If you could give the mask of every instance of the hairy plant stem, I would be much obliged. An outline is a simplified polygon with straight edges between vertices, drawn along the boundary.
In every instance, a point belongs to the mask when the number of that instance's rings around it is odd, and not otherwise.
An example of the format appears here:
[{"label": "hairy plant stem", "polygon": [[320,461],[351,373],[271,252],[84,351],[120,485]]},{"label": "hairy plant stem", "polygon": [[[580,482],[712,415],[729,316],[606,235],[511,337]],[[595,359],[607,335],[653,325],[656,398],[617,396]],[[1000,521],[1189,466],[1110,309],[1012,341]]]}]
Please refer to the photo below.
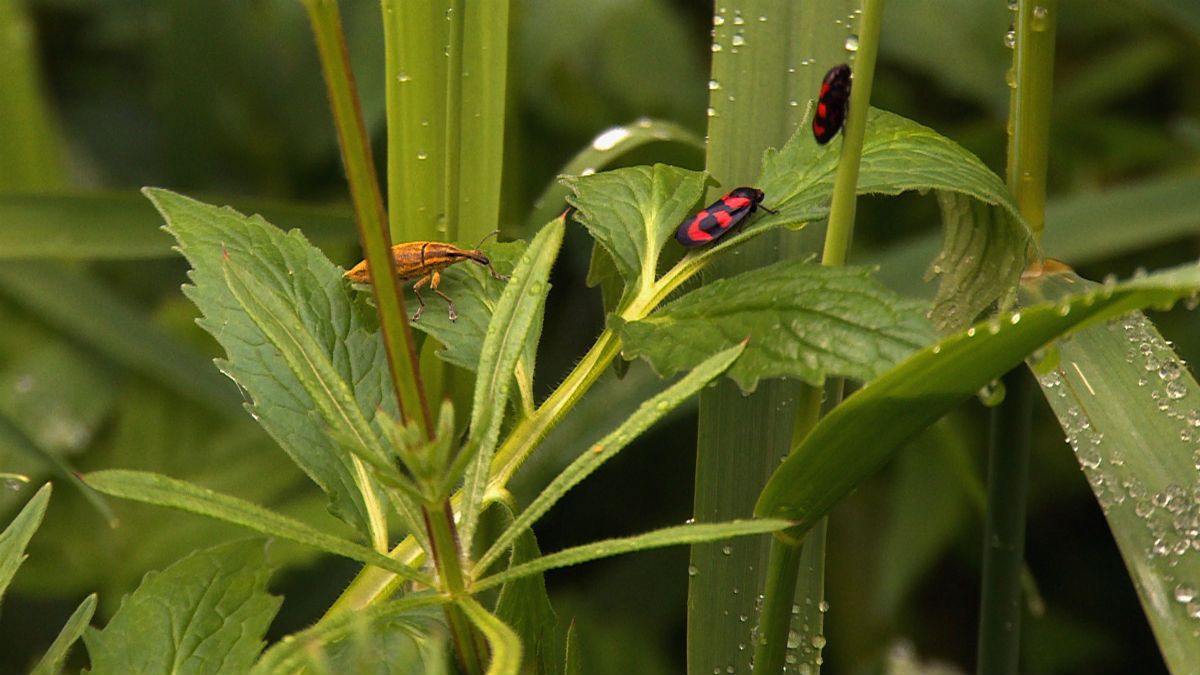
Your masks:
[{"label": "hairy plant stem", "polygon": [[[432,555],[438,570],[443,592],[452,598],[466,597],[460,546],[453,519],[453,510],[448,499],[439,504],[426,504],[423,508],[424,521],[430,540]],[[443,606],[459,663],[465,673],[469,675],[482,675],[486,666],[487,656],[486,645],[460,607],[452,602]]]},{"label": "hairy plant stem", "polygon": [[[1021,613],[1021,575],[1023,556],[1034,384],[1022,365],[1004,376],[1005,400],[993,409],[988,451],[987,502],[984,537],[981,600],[976,673],[980,675],[1014,675],[1018,668]],[[1010,112],[1007,181],[1023,218],[1030,224],[1036,241],[1044,228],[1045,194],[1057,0],[1021,0],[1018,7]]]}]

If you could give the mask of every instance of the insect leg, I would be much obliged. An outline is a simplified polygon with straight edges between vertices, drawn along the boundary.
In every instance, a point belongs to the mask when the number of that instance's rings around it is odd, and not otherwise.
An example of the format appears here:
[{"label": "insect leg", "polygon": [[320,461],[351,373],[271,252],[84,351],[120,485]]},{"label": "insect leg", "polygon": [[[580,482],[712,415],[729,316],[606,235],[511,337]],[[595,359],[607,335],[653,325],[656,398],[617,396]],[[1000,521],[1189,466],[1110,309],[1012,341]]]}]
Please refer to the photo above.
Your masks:
[{"label": "insect leg", "polygon": [[456,321],[457,315],[454,303],[451,298],[439,290],[438,286],[440,283],[440,272],[435,271],[431,273],[432,278],[431,289],[448,303],[448,316],[451,321]]},{"label": "insect leg", "polygon": [[766,212],[773,215],[777,215],[779,212],[778,210],[772,209],[760,204],[757,208],[761,209]]},{"label": "insect leg", "polygon": [[420,306],[412,318],[413,322],[418,321],[424,310],[425,304],[419,292],[419,289],[429,284],[431,279],[431,275],[425,275],[413,284],[412,288]]}]

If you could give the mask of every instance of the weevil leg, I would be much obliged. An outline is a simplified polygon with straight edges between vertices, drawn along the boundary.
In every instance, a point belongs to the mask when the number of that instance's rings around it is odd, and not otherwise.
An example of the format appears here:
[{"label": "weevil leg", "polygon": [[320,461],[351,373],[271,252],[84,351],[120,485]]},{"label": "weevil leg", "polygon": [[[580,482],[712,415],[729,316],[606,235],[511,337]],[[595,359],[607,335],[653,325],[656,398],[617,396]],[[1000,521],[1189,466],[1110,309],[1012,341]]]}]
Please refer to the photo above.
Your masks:
[{"label": "weevil leg", "polygon": [[425,308],[425,304],[419,292],[419,289],[429,284],[431,280],[431,275],[425,275],[412,285],[412,289],[419,303],[419,307],[415,314],[413,315],[412,320],[414,322],[419,320]]},{"label": "weevil leg", "polygon": [[454,322],[457,318],[457,315],[454,303],[452,299],[438,289],[441,280],[440,273],[441,272],[435,271],[431,274],[432,278],[431,289],[448,303],[448,315],[450,320]]},{"label": "weevil leg", "polygon": [[491,276],[495,279],[503,281],[507,281],[510,277],[507,275],[502,275],[497,272],[489,260],[487,266]]}]

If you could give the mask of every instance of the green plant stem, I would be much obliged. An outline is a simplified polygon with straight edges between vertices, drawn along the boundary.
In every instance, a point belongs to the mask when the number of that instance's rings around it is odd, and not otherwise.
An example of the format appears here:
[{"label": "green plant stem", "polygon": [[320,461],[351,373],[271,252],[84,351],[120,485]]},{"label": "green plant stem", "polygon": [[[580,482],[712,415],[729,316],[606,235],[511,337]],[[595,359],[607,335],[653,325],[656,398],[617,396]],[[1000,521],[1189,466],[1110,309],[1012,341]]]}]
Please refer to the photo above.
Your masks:
[{"label": "green plant stem", "polygon": [[[1021,575],[1023,552],[1034,383],[1021,366],[1005,375],[1006,399],[992,411],[992,426],[988,450],[987,507],[984,538],[980,618],[976,672],[980,675],[1014,675],[1018,665],[1021,610]],[[1029,223],[1037,240],[1044,229],[1045,195],[1057,1],[1020,1],[1018,9],[1013,81],[1016,85],[1011,97],[1007,181],[1023,218]]]},{"label": "green plant stem", "polygon": [[1033,399],[1036,389],[1030,375],[1021,367],[1008,372],[1003,379],[1006,390],[1006,398],[992,413],[989,449],[987,495],[989,506],[985,517],[984,549],[977,671],[980,675],[1000,675],[1016,673],[1018,663],[1021,614],[1021,572],[1023,563],[1025,504],[1028,486],[1030,436]]},{"label": "green plant stem", "polygon": [[[773,675],[783,671],[793,618],[802,618],[801,624],[809,626],[812,639],[809,644],[791,646],[800,648],[800,656],[804,664],[819,672],[822,637],[825,543],[828,521],[824,518],[802,538],[786,531],[772,538],[767,570],[764,604],[759,620],[759,631],[755,648],[754,675]],[[854,79],[847,118],[842,134],[842,147],[836,175],[821,264],[836,267],[845,265],[852,241],[856,207],[857,184],[884,8],[884,0],[866,0],[859,29],[859,49],[854,65]],[[793,432],[792,449],[796,449],[816,423],[819,416],[822,389],[804,384],[800,394],[801,405]],[[803,610],[808,616],[793,617],[792,606],[801,569],[806,571],[806,602]],[[828,407],[836,406],[842,400],[842,382],[831,383]]]},{"label": "green plant stem", "polygon": [[402,421],[416,420],[427,439],[433,432],[433,420],[424,394],[419,372],[418,357],[408,323],[399,280],[394,272],[390,236],[367,133],[346,46],[341,19],[336,0],[304,0],[315,37],[353,203],[361,241],[370,269],[390,271],[386,276],[392,283],[379,283],[382,274],[374,275],[376,282],[372,284],[386,352]]},{"label": "green plant stem", "polygon": [[[439,505],[425,505],[423,511],[426,528],[429,534],[433,558],[437,567],[443,591],[453,598],[465,597],[465,585],[461,561],[461,553],[453,519],[453,510],[448,500]],[[447,603],[443,608],[462,670],[469,675],[480,675],[484,672],[486,659],[486,646],[460,607],[454,603]]]}]

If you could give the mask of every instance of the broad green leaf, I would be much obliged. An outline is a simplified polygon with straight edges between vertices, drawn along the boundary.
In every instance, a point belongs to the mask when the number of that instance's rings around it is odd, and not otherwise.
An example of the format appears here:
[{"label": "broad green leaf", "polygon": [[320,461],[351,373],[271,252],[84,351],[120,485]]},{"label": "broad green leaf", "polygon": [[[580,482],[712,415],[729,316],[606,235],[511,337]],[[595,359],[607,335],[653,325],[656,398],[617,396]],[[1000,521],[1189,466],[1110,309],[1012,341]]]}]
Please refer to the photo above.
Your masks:
[{"label": "broad green leaf", "polygon": [[50,483],[41,487],[0,535],[0,597],[2,597],[18,568],[26,558],[25,549],[41,522],[48,504],[52,489]]},{"label": "broad green leaf", "polygon": [[672,546],[714,541],[749,535],[761,534],[778,531],[794,525],[791,520],[768,519],[736,520],[719,523],[697,523],[665,528],[629,537],[608,539],[559,551],[484,578],[474,584],[471,590],[479,592],[528,575],[599,559],[639,551]]},{"label": "broad green leaf", "polygon": [[[1200,385],[1146,316],[1132,312],[1118,320],[1087,328],[1054,345],[1058,363],[1038,379],[1094,492],[1123,557],[1166,664],[1172,673],[1191,673],[1200,668],[1200,642],[1195,638],[1200,612],[1200,506],[1196,499],[1196,466],[1200,459]],[[1098,286],[1073,274],[1049,276],[1029,292],[1051,299]]]},{"label": "broad green leaf", "polygon": [[197,352],[166,333],[145,312],[105,286],[92,276],[66,266],[39,261],[7,262],[0,266],[0,291],[65,336],[90,348],[114,362],[166,385],[207,407],[233,414],[240,414],[240,399],[235,388]]},{"label": "broad green leaf", "polygon": [[[1014,286],[1024,263],[1029,234],[1002,180],[971,153],[930,129],[891,113],[873,109],[868,119],[857,190],[861,194],[897,194],[910,190],[939,190],[961,196],[942,199],[945,215],[942,251],[930,269],[943,277],[933,307],[933,321],[941,330],[963,328],[1000,295]],[[826,216],[841,145],[817,146],[810,141],[804,124],[780,151],[767,151],[758,185],[767,194],[766,204],[781,211],[768,222],[805,222]],[[968,197],[982,205],[965,205]]]},{"label": "broad green leaf", "polygon": [[70,649],[79,639],[88,626],[96,608],[97,597],[94,593],[85,598],[65,623],[63,628],[42,657],[32,670],[30,675],[57,675],[61,672],[64,661]]},{"label": "broad green leaf", "polygon": [[576,177],[563,177],[563,182],[572,192],[568,202],[579,210],[575,217],[608,252],[625,283],[622,304],[632,296],[649,288],[656,279],[659,252],[678,226],[690,214],[704,190],[705,174],[659,164],[649,167],[641,166]]},{"label": "broad green leaf", "polygon": [[366,630],[379,629],[389,634],[394,642],[416,642],[419,635],[417,631],[430,623],[431,617],[422,610],[448,601],[443,595],[409,595],[395,601],[376,604],[358,611],[337,613],[313,626],[276,643],[264,652],[248,675],[292,675],[312,658],[313,654],[339,642],[352,640]]},{"label": "broad green leaf", "polygon": [[[510,582],[501,587],[494,611],[496,617],[512,628],[520,637],[527,664],[526,671],[546,675],[559,672],[560,656],[553,641],[557,618],[547,593],[544,575],[534,574]],[[527,528],[512,542],[509,568],[534,560],[542,554],[532,530]],[[512,518],[511,512],[507,512],[509,522]]]},{"label": "broad green leaf", "polygon": [[[139,193],[131,191],[118,193],[44,193],[24,192],[0,193],[0,259],[113,260],[135,260],[172,257],[172,238],[161,230],[161,218]],[[214,197],[212,201],[230,201],[241,210],[264,214],[270,221],[301,229],[309,239],[320,246],[349,245],[356,241],[353,218],[347,206],[327,207],[235,198],[227,199]]]},{"label": "broad green leaf", "polygon": [[234,497],[217,493],[186,482],[147,472],[119,470],[106,470],[88,474],[85,478],[88,485],[106,494],[147,503],[174,508],[236,524],[269,536],[278,537],[383,568],[404,578],[433,586],[432,580],[417,570],[362,545],[318,531],[303,523]]},{"label": "broad green leaf", "polygon": [[736,344],[706,359],[680,380],[645,402],[617,428],[591,447],[583,450],[581,454],[553,480],[498,538],[476,564],[476,569],[484,570],[515,542],[516,538],[529,528],[569,491],[665,415],[690,398],[704,386],[722,373],[742,355],[745,344]]},{"label": "broad green leaf", "polygon": [[361,415],[371,420],[378,409],[396,416],[384,350],[363,305],[351,302],[349,288],[338,268],[331,263],[298,232],[283,233],[259,217],[245,217],[228,208],[216,208],[164,190],[147,190],[146,194],[157,207],[193,268],[190,275],[193,284],[183,289],[204,315],[198,322],[218,340],[228,357],[218,365],[251,396],[251,412],[310,478],[330,495],[332,512],[365,534],[373,532],[373,515],[360,490],[355,459],[338,445],[312,411],[321,409],[276,346],[245,311],[226,282],[225,258],[250,271],[261,285],[272,290],[300,321],[290,329],[307,334],[319,347],[343,381],[350,384]]},{"label": "broad green leaf", "polygon": [[235,541],[195,552],[160,572],[148,574],[135,592],[125,598],[121,606],[103,630],[90,629],[83,633],[91,663],[90,675],[227,675],[241,675],[249,669],[264,645],[263,637],[282,600],[265,592],[271,569],[266,560],[266,543],[260,539]]},{"label": "broad green leaf", "polygon": [[549,290],[549,276],[561,245],[565,229],[564,218],[558,218],[545,226],[532,241],[514,268],[512,276],[505,286],[490,320],[481,351],[474,395],[469,439],[464,453],[470,460],[464,481],[459,530],[464,549],[469,551],[487,488],[491,464],[509,398],[514,371],[521,356],[529,351],[528,341],[535,327],[539,327],[546,296]]},{"label": "broad green leaf", "polygon": [[[323,347],[311,333],[302,329],[301,309],[289,306],[286,301],[240,266],[240,262],[226,256],[224,268],[226,286],[247,314],[283,358],[316,407],[317,412],[333,437],[346,440],[351,446],[354,476],[370,524],[369,537],[377,549],[384,550],[387,546],[387,522],[386,501],[359,455],[365,455],[382,464],[388,460],[388,455],[379,436],[354,398],[353,384],[345,380]],[[394,504],[406,518],[409,531],[421,531],[421,522],[417,505],[399,498]]]},{"label": "broad green leaf", "polygon": [[522,649],[520,637],[508,626],[494,615],[490,613],[471,597],[467,595],[457,602],[467,616],[484,636],[490,649],[490,661],[485,675],[517,675],[521,669]]},{"label": "broad green leaf", "polygon": [[[672,122],[647,118],[642,118],[633,123],[610,127],[596,136],[589,144],[579,151],[558,170],[558,175],[589,175],[605,168],[633,150],[654,143],[667,143],[694,150],[698,155],[704,152],[704,142],[690,131]],[[562,182],[555,180],[548,185],[534,202],[532,211],[526,219],[526,227],[531,231],[563,210],[569,190]]]},{"label": "broad green leaf", "polygon": [[854,394],[823,418],[777,470],[761,493],[754,512],[760,516],[785,517],[798,521],[797,533],[803,533],[868,476],[878,469],[904,442],[942,416],[950,408],[969,397],[1057,337],[1084,326],[1118,316],[1144,306],[1166,306],[1200,291],[1200,266],[1188,265],[1109,287],[1080,290],[1055,302],[1040,303],[971,327],[913,355]]},{"label": "broad green leaf", "polygon": [[[492,278],[487,269],[467,261],[442,270],[440,289],[454,300],[458,316],[456,321],[450,321],[442,300],[434,296],[426,301],[432,304],[417,322],[411,322],[411,326],[435,338],[443,346],[437,353],[438,357],[450,364],[472,371],[478,369],[480,352],[489,321],[501,294],[505,282]],[[483,250],[501,275],[511,275],[514,266],[527,246],[523,240],[485,246]],[[423,295],[430,296],[427,290]]]},{"label": "broad green leaf", "polygon": [[613,315],[609,324],[622,339],[622,354],[627,358],[645,357],[661,375],[669,375],[700,362],[711,354],[748,340],[744,356],[727,373],[746,392],[753,392],[761,378],[790,377],[820,386],[827,376],[843,376],[865,381],[873,378],[933,338],[918,304],[900,299],[870,277],[870,269],[824,267],[795,258],[710,283],[662,307],[640,321],[627,322]]}]

